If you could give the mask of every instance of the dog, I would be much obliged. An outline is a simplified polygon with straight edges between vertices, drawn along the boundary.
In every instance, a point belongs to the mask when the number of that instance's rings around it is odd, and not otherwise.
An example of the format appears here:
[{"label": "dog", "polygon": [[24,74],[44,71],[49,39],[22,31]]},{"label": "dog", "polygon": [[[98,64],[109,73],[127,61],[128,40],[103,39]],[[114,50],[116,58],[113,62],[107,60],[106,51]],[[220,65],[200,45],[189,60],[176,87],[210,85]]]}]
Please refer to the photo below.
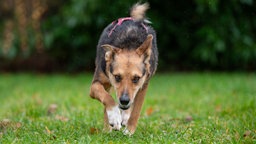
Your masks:
[{"label": "dog", "polygon": [[[96,66],[90,90],[90,94],[91,98],[96,99],[104,105],[104,125],[107,130],[120,130],[122,126],[126,126],[123,132],[126,135],[131,135],[135,132],[143,103],[144,99],[150,79],[154,74],[157,68],[158,60],[158,53],[155,30],[149,25],[150,23],[145,17],[145,12],[150,7],[148,3],[141,4],[137,3],[130,9],[130,17],[120,18],[107,26],[103,31],[101,35],[97,47],[95,66]],[[116,92],[117,102],[114,99],[108,92],[112,86]]]}]

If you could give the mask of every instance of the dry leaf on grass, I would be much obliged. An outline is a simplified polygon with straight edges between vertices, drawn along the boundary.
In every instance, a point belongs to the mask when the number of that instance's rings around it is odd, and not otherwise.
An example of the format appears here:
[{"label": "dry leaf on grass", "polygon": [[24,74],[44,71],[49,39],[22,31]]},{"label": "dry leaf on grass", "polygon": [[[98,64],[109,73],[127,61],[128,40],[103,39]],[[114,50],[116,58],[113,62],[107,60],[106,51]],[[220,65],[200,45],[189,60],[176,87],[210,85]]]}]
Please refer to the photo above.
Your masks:
[{"label": "dry leaf on grass", "polygon": [[11,123],[12,122],[8,119],[4,119],[0,121],[0,127],[1,129],[6,127],[10,125]]},{"label": "dry leaf on grass", "polygon": [[221,105],[217,105],[215,108],[216,113],[217,112],[221,112],[222,110],[222,109]]},{"label": "dry leaf on grass", "polygon": [[235,134],[236,141],[237,140],[241,139],[240,138],[240,135],[237,131]]},{"label": "dry leaf on grass", "polygon": [[45,130],[48,135],[49,135],[51,140],[55,140],[57,138],[54,134],[53,131],[49,130],[49,129],[46,125],[45,128],[47,130]]},{"label": "dry leaf on grass", "polygon": [[96,128],[91,127],[90,130],[90,134],[98,134],[99,130]]},{"label": "dry leaf on grass", "polygon": [[252,132],[248,130],[244,132],[243,137],[249,137],[251,133]]},{"label": "dry leaf on grass", "polygon": [[190,122],[193,121],[193,117],[191,116],[187,116],[185,119],[186,122]]},{"label": "dry leaf on grass", "polygon": [[146,116],[148,116],[152,115],[152,114],[154,111],[155,110],[151,107],[149,107],[146,111]]},{"label": "dry leaf on grass", "polygon": [[46,132],[47,134],[51,134],[51,131],[47,128],[49,127],[45,126]]},{"label": "dry leaf on grass", "polygon": [[5,130],[9,128],[10,128],[14,130],[15,130],[21,127],[23,125],[19,122],[10,122],[12,121],[8,119],[4,119],[0,121],[0,130],[6,131]]},{"label": "dry leaf on grass", "polygon": [[66,117],[58,115],[56,115],[55,118],[57,120],[64,121],[62,122],[67,122],[69,119]]},{"label": "dry leaf on grass", "polygon": [[19,122],[17,124],[16,122],[16,127],[19,128],[23,125]]},{"label": "dry leaf on grass", "polygon": [[56,112],[57,108],[58,108],[57,104],[51,104],[48,108],[47,114],[50,115],[51,115]]}]

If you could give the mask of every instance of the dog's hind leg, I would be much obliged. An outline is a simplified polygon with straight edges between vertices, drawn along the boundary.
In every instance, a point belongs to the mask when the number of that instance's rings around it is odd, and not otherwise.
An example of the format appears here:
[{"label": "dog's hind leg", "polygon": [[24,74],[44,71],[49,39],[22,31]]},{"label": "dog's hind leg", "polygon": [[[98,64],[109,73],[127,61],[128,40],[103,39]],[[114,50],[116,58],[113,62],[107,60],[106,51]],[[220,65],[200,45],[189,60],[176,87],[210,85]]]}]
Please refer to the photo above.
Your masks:
[{"label": "dog's hind leg", "polygon": [[125,135],[131,135],[135,132],[137,124],[140,114],[141,110],[144,100],[148,85],[148,83],[145,83],[142,89],[139,90],[134,100],[133,109],[131,113],[131,115],[128,121],[128,123],[126,129],[123,131]]}]

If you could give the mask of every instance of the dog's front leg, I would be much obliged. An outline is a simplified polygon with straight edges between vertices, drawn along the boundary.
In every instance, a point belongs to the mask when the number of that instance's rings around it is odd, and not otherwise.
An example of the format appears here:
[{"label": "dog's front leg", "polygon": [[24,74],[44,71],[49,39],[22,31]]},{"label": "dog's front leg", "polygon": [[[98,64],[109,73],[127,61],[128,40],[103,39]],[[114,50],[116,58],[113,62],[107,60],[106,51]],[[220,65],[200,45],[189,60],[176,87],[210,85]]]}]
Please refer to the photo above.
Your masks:
[{"label": "dog's front leg", "polygon": [[134,100],[133,109],[131,113],[130,117],[128,121],[126,129],[124,130],[124,134],[127,135],[131,135],[135,132],[137,124],[140,114],[141,110],[144,100],[148,85],[147,82],[143,87],[143,88],[139,90]]},{"label": "dog's front leg", "polygon": [[[110,124],[112,128],[116,130],[120,130],[121,126],[121,122],[122,120],[120,111],[117,104],[116,104],[114,100],[111,96],[105,89],[104,87],[100,82],[96,81],[95,83],[94,81],[91,87],[90,94],[91,97],[96,99],[100,101],[105,107],[104,118],[105,124],[108,120],[109,126]],[[106,124],[105,125],[106,127]]]},{"label": "dog's front leg", "polygon": [[127,124],[131,114],[132,110],[132,105],[129,109],[125,110],[121,110],[122,122],[122,126],[128,127],[127,126]]}]

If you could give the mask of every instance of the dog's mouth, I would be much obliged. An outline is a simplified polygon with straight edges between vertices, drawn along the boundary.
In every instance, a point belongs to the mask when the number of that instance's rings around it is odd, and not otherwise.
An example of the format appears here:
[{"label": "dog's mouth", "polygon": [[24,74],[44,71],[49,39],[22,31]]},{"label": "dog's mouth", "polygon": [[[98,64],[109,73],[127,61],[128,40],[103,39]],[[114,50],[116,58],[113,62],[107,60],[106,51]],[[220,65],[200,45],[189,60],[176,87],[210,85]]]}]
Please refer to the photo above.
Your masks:
[{"label": "dog's mouth", "polygon": [[127,106],[121,105],[119,103],[119,108],[123,110],[126,110],[130,108],[130,106],[128,104]]}]

